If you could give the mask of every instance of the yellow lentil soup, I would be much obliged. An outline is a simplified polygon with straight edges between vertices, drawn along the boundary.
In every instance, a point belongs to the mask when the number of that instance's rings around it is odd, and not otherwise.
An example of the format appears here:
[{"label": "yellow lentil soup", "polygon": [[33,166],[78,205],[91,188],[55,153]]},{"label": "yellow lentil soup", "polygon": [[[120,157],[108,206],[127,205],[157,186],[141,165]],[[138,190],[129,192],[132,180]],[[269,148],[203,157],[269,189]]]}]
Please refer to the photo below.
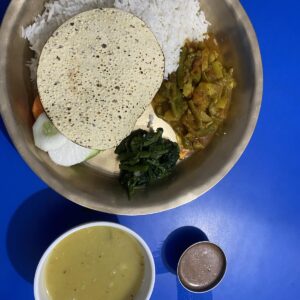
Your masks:
[{"label": "yellow lentil soup", "polygon": [[62,240],[52,251],[47,261],[45,271],[45,281],[48,294],[51,300],[62,300],[66,299],[87,300],[99,300],[103,299],[108,300],[132,300],[138,291],[143,279],[144,273],[144,258],[142,254],[142,249],[138,241],[127,233],[119,229],[111,227],[102,227],[97,226],[79,230]]}]

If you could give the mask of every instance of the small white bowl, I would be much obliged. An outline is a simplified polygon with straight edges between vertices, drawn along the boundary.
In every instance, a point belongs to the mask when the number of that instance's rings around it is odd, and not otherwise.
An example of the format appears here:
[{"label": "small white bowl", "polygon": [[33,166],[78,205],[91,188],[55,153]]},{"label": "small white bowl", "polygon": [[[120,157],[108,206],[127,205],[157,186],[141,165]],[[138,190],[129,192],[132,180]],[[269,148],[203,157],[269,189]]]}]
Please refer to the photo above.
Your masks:
[{"label": "small white bowl", "polygon": [[56,245],[60,243],[64,239],[71,234],[82,229],[98,226],[103,227],[111,227],[116,228],[122,230],[126,232],[136,239],[140,244],[143,252],[145,267],[144,280],[143,278],[142,284],[134,300],[149,300],[153,290],[155,279],[155,269],[154,260],[151,252],[148,246],[142,238],[138,234],[126,227],[115,223],[107,222],[92,222],[74,228],[68,231],[56,239],[48,248],[45,252],[40,260],[36,270],[34,281],[34,294],[35,300],[51,300],[47,294],[46,290],[44,277],[45,273],[45,266],[49,255]]}]

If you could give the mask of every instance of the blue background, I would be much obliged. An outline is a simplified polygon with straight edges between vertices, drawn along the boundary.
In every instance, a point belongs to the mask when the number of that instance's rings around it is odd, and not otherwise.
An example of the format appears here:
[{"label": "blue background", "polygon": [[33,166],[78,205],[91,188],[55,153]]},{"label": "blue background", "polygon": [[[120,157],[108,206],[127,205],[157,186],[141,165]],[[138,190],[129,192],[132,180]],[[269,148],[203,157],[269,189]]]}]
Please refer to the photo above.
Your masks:
[{"label": "blue background", "polygon": [[[112,220],[130,227],[144,238],[153,252],[157,267],[157,277],[152,300],[196,299],[233,300],[254,299],[259,300],[300,299],[300,199],[299,195],[300,175],[299,145],[300,129],[300,113],[299,54],[300,54],[298,1],[274,1],[242,0],[243,4],[252,21],[257,33],[261,49],[264,67],[264,92],[262,109],[255,133],[245,153],[229,174],[215,187],[203,196],[192,203],[168,212],[148,216],[134,217],[112,216],[95,212],[76,206],[49,189],[30,169],[21,158],[11,143],[0,118],[0,165],[1,169],[0,198],[0,299],[33,299],[32,283],[35,267],[42,253],[53,239],[70,227],[85,222],[95,220]],[[166,239],[174,230],[185,226],[195,226],[204,231],[210,240],[219,244],[225,250],[228,260],[228,268],[224,280],[213,292],[202,295],[195,295],[185,292],[176,281],[176,276],[169,272],[162,258],[169,255],[164,252]],[[9,0],[0,0],[0,19],[3,15]]]}]

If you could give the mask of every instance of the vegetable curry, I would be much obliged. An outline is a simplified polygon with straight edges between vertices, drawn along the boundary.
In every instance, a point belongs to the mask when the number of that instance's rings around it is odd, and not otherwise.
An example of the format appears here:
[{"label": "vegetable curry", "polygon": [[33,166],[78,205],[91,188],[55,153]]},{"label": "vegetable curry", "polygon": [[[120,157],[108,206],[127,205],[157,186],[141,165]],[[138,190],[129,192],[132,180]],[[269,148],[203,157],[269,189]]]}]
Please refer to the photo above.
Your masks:
[{"label": "vegetable curry", "polygon": [[193,41],[187,41],[181,51],[179,65],[177,71],[169,75],[168,79],[164,81],[160,89],[153,100],[152,105],[156,114],[170,124],[176,133],[182,149],[197,150],[204,149],[209,143],[220,127],[226,118],[231,101],[232,91],[236,85],[233,75],[233,68],[226,68],[222,62],[220,49],[214,37],[211,36],[203,42]]}]

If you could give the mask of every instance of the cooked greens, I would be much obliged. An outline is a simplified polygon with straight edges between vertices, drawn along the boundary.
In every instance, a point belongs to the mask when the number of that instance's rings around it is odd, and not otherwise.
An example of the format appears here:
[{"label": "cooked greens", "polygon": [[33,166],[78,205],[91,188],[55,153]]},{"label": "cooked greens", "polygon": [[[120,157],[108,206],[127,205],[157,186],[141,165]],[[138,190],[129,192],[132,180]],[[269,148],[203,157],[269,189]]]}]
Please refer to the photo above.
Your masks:
[{"label": "cooked greens", "polygon": [[236,84],[233,78],[233,68],[227,69],[221,61],[221,52],[213,36],[203,42],[192,41],[187,41],[182,49],[180,56],[179,66],[176,72],[170,74],[168,79],[164,81],[159,91],[153,100],[152,104],[156,114],[171,125],[179,138],[181,146],[186,149],[195,150],[204,149],[208,144],[226,118],[231,101],[232,91]]},{"label": "cooked greens", "polygon": [[131,197],[136,189],[142,187],[152,184],[170,175],[174,168],[179,157],[179,148],[177,144],[169,140],[162,137],[163,129],[159,128],[158,127],[157,132],[152,131],[148,132],[141,129],[134,131],[126,138],[120,144],[115,151],[120,161],[120,182],[127,190],[129,197]]}]

